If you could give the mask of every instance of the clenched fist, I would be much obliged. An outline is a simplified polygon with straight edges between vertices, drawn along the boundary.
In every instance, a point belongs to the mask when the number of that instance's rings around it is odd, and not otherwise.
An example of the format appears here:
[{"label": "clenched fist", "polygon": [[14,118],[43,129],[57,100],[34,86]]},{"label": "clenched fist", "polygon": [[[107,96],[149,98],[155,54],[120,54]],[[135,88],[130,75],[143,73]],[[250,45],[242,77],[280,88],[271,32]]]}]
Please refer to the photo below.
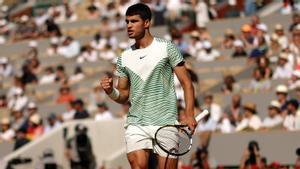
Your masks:
[{"label": "clenched fist", "polygon": [[109,77],[105,76],[107,77],[104,77],[101,81],[101,86],[104,90],[106,93],[107,94],[111,94],[113,90],[113,78]]}]

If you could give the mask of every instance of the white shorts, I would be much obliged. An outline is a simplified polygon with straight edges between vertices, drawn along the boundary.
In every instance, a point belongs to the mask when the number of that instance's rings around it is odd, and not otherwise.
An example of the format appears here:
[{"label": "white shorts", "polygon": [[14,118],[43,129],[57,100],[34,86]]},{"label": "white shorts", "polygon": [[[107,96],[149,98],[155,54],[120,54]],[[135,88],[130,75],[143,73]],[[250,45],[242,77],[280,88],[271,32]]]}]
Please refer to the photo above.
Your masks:
[{"label": "white shorts", "polygon": [[[148,126],[132,125],[128,125],[125,132],[125,137],[127,152],[128,153],[139,150],[148,149],[152,149],[155,154],[157,154],[162,157],[167,157],[168,155],[168,154],[159,147],[156,143],[154,139],[155,133],[160,126]],[[175,146],[179,143],[173,140],[178,140],[179,139],[174,139],[166,138],[165,141],[164,145],[166,145],[170,146],[170,149]],[[169,154],[169,158],[178,158],[175,156],[170,155]]]}]

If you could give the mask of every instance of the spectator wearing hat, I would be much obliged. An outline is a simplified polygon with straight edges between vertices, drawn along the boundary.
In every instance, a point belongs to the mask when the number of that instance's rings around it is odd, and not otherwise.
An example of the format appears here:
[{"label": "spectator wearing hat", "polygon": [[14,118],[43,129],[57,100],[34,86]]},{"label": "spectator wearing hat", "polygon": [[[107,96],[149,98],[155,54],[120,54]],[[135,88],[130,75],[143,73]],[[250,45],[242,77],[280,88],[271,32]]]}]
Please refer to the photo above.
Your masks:
[{"label": "spectator wearing hat", "polygon": [[113,119],[112,113],[109,110],[105,102],[102,102],[97,104],[98,108],[98,111],[95,116],[95,120],[98,121],[104,121]]},{"label": "spectator wearing hat", "polygon": [[284,30],[283,25],[279,24],[276,24],[275,27],[274,32],[277,36],[278,37],[278,41],[281,47],[285,47],[288,43],[288,39],[286,35],[285,37],[285,33]]},{"label": "spectator wearing hat", "polygon": [[292,74],[291,78],[288,82],[288,88],[289,90],[293,90],[297,88],[299,85],[300,87],[300,70],[294,70]]},{"label": "spectator wearing hat", "polygon": [[198,53],[202,50],[203,46],[201,41],[200,40],[200,35],[198,31],[195,30],[190,33],[190,38],[187,52],[193,57],[196,57],[197,53]]},{"label": "spectator wearing hat", "polygon": [[300,130],[300,111],[298,110],[299,106],[299,104],[297,100],[296,99],[292,99],[288,101],[287,106],[287,115],[284,120],[283,125],[286,130],[292,131],[296,130]]},{"label": "spectator wearing hat", "polygon": [[240,38],[243,42],[243,45],[244,43],[246,48],[253,47],[254,37],[252,33],[251,34],[251,29],[252,29],[250,25],[248,24],[244,24],[241,28],[241,33]]},{"label": "spectator wearing hat", "polygon": [[29,140],[33,140],[39,138],[44,132],[44,128],[42,124],[42,120],[40,116],[41,115],[36,114],[32,115],[29,119],[29,125],[27,131],[27,137]]},{"label": "spectator wearing hat", "polygon": [[57,118],[58,117],[54,114],[56,113],[52,113],[48,116],[47,120],[47,124],[44,131],[45,134],[53,130],[54,129],[58,128],[62,125],[61,124]]},{"label": "spectator wearing hat", "polygon": [[0,136],[0,142],[4,141],[8,141],[12,140],[15,136],[15,132],[10,126],[10,122],[9,118],[2,118],[1,121]]},{"label": "spectator wearing hat", "polygon": [[0,77],[5,77],[3,78],[10,77],[14,74],[13,66],[12,65],[8,63],[8,58],[4,56],[3,56],[1,57],[0,58]]},{"label": "spectator wearing hat", "polygon": [[280,109],[282,113],[287,107],[288,97],[288,90],[287,86],[283,85],[278,85],[276,88],[276,92],[277,100],[280,104]]},{"label": "spectator wearing hat", "polygon": [[85,119],[90,117],[90,115],[87,110],[86,110],[84,106],[84,102],[80,99],[77,99],[73,102],[75,111],[74,118],[75,119]]},{"label": "spectator wearing hat", "polygon": [[234,41],[233,44],[234,50],[232,54],[233,59],[234,58],[241,57],[247,57],[248,55],[245,49],[243,42],[240,40],[238,39]]},{"label": "spectator wearing hat", "polygon": [[268,115],[263,121],[262,127],[265,129],[270,129],[274,128],[279,127],[282,125],[283,119],[281,115],[280,114],[280,103],[276,100],[272,100],[269,105],[268,110]]},{"label": "spectator wearing hat", "polygon": [[241,122],[237,125],[236,130],[237,132],[241,131],[246,130],[254,131],[260,129],[262,125],[262,124],[261,120],[257,114],[256,107],[257,106],[253,103],[250,103],[250,102],[243,105],[244,112],[244,116]]},{"label": "spectator wearing hat", "polygon": [[203,62],[208,62],[213,61],[219,58],[220,56],[220,54],[218,50],[212,48],[212,44],[208,41],[204,41],[203,44],[203,50],[199,52],[196,59],[198,60],[196,61]]},{"label": "spectator wearing hat", "polygon": [[59,90],[59,95],[57,99],[56,98],[56,103],[61,104],[69,103],[70,102],[75,100],[75,97],[71,91],[70,87],[68,86],[62,86]]},{"label": "spectator wearing hat", "polygon": [[266,91],[270,89],[271,88],[271,84],[270,80],[265,78],[263,72],[258,68],[256,68],[253,70],[252,79],[249,86],[250,90],[254,92],[262,91]]},{"label": "spectator wearing hat", "polygon": [[221,47],[224,49],[229,49],[233,48],[235,39],[236,39],[234,34],[233,31],[234,30],[229,29],[228,28],[225,32],[223,41]]},{"label": "spectator wearing hat", "polygon": [[11,98],[10,99],[8,103],[8,108],[12,110],[23,110],[26,106],[28,103],[29,99],[24,93],[23,89],[19,88],[16,88],[14,94],[15,95]]},{"label": "spectator wearing hat", "polygon": [[270,45],[270,36],[268,34],[268,29],[267,25],[263,23],[260,23],[256,25],[257,30],[256,35],[254,39],[254,42],[253,43],[255,47],[258,47],[259,45],[259,40],[260,38],[264,38],[265,41],[267,45]]},{"label": "spectator wearing hat", "polygon": [[291,78],[293,71],[292,65],[288,64],[288,55],[285,53],[281,53],[279,57],[278,63],[277,67],[276,67],[272,78],[275,79],[287,79]]}]

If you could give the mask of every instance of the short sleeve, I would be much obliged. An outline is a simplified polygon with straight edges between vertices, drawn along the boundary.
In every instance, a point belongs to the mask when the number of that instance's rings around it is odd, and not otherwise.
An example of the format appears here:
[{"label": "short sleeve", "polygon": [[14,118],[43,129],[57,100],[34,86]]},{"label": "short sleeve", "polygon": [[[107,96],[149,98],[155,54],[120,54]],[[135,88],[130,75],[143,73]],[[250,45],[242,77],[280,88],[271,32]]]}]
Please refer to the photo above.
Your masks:
[{"label": "short sleeve", "polygon": [[119,56],[117,60],[116,71],[117,69],[116,75],[120,77],[127,77],[127,75],[125,67],[122,66],[122,58],[120,57]]},{"label": "short sleeve", "polygon": [[169,42],[168,41],[167,47],[167,51],[169,59],[169,62],[173,68],[177,66],[180,63],[184,61],[183,57],[179,50],[173,43]]}]

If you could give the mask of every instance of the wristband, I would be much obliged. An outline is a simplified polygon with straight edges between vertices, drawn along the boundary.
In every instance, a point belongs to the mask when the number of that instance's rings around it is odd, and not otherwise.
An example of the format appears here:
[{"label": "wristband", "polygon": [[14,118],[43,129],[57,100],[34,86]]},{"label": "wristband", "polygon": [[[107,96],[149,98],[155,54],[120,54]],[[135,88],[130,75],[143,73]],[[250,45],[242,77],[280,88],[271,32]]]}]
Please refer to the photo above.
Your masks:
[{"label": "wristband", "polygon": [[119,90],[115,88],[113,88],[112,92],[108,95],[111,99],[115,100],[119,98],[120,94]]}]

